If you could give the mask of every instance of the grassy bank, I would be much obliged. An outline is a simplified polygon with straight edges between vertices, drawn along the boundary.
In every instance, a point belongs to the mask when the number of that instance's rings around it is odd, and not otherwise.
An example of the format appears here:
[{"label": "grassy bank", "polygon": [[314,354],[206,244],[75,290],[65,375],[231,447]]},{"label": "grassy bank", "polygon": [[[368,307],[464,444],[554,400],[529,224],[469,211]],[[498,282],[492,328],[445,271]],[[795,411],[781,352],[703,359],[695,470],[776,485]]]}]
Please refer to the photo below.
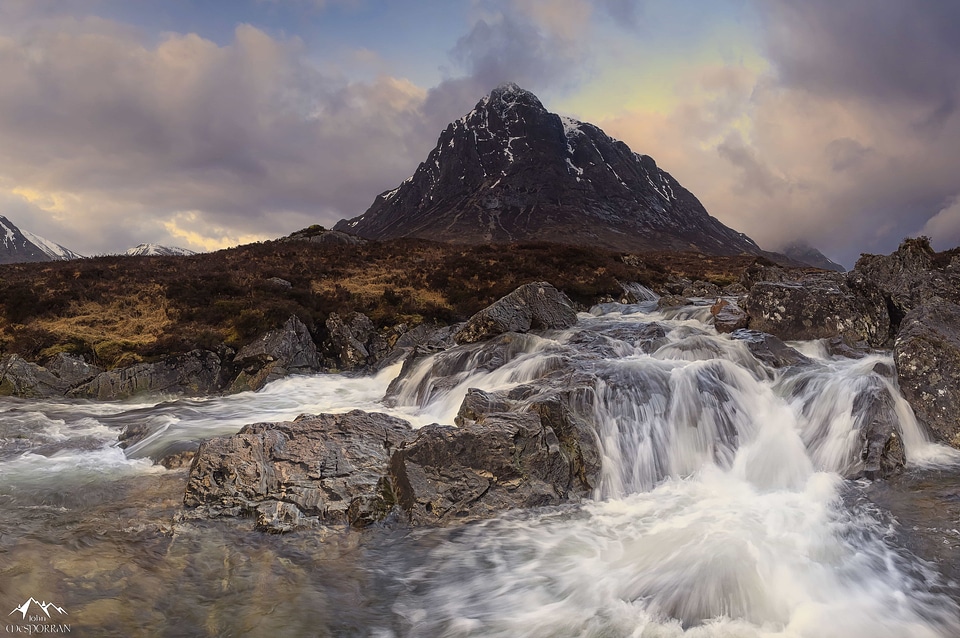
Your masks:
[{"label": "grassy bank", "polygon": [[354,246],[320,244],[303,241],[272,241],[187,257],[102,257],[84,260],[0,266],[0,354],[15,353],[37,362],[63,351],[85,356],[102,366],[113,367],[200,347],[213,348],[222,343],[238,348],[265,331],[279,327],[292,314],[298,314],[320,342],[325,336],[324,322],[330,313],[364,312],[380,327],[431,321],[449,323],[466,318],[525,282],[548,280],[585,308],[603,297],[616,297],[621,293],[620,282],[636,281],[652,287],[679,275],[721,284],[732,282],[756,257],[707,257],[695,254],[655,253],[624,260],[622,253],[540,243],[488,246],[457,246],[417,240],[399,240]]}]

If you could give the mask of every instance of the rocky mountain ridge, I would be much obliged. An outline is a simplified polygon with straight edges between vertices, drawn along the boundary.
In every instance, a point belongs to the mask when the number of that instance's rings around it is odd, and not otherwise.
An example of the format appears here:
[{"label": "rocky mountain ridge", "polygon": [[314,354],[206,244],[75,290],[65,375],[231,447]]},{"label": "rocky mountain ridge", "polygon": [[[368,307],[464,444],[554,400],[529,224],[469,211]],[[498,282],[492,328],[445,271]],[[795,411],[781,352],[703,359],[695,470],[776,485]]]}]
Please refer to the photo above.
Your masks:
[{"label": "rocky mountain ridge", "polygon": [[463,243],[500,243],[535,240],[596,246],[619,250],[692,250],[709,254],[763,254],[755,242],[709,215],[697,198],[657,165],[651,157],[635,153],[624,143],[609,137],[599,127],[548,112],[535,95],[509,83],[496,88],[469,113],[449,125],[441,134],[436,146],[412,176],[392,190],[380,194],[364,215],[337,223],[334,229],[372,239],[415,237]]}]

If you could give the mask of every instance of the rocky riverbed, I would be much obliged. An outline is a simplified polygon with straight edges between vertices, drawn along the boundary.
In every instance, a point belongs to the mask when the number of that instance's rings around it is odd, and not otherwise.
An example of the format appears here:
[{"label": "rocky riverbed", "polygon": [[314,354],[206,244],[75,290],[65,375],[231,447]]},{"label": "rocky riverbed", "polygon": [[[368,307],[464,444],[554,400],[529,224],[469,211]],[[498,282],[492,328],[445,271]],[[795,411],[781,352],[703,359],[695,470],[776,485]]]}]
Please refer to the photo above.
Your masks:
[{"label": "rocky riverbed", "polygon": [[[122,402],[80,398],[49,380],[94,373],[79,366],[41,369],[7,359],[6,387],[27,388],[30,374],[54,390],[49,397],[0,399],[0,590],[12,608],[30,597],[57,601],[79,629],[99,635],[130,635],[161,627],[163,635],[213,635],[278,632],[284,635],[477,636],[630,635],[640,631],[666,636],[952,636],[958,633],[958,462],[949,410],[958,388],[946,372],[957,353],[953,263],[939,264],[921,243],[907,242],[897,253],[844,276],[827,274],[788,283],[775,270],[758,274],[746,293],[681,282],[664,297],[633,285],[626,303],[605,303],[578,314],[563,294],[544,282],[523,287],[459,326],[408,331],[390,348],[372,338],[343,341],[344,357],[364,357],[367,375],[289,374],[309,371],[310,345],[296,321],[250,346],[242,371],[216,383],[234,393],[196,397],[137,396]],[[866,304],[877,313],[866,321],[843,314]],[[264,386],[237,392],[240,377]],[[366,326],[357,316],[343,324]]]}]

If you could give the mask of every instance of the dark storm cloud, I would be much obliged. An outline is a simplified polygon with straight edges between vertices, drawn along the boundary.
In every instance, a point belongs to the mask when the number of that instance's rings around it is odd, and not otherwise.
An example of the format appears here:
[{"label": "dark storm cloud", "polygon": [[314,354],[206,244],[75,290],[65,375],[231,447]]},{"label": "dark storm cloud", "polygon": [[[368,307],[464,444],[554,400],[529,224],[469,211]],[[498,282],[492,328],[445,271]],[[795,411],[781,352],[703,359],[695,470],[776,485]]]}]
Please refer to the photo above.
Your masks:
[{"label": "dark storm cloud", "polygon": [[[906,235],[936,231],[935,244],[960,243],[951,205],[960,193],[960,153],[960,112],[960,4],[952,0],[763,0],[754,3],[763,18],[767,56],[772,66],[771,76],[757,84],[751,96],[754,129],[749,151],[721,145],[717,149],[722,159],[753,179],[741,181],[748,225],[764,217],[763,207],[790,212],[768,236],[786,241],[796,232],[850,265],[860,251],[888,252]],[[770,173],[782,179],[787,186],[771,198]],[[750,209],[750,193],[756,206]]]},{"label": "dark storm cloud", "polygon": [[922,102],[930,107],[930,114],[942,117],[955,107],[960,86],[960,3],[950,0],[767,0],[758,5],[767,16],[771,26],[769,46],[782,80],[789,85],[798,85],[830,95],[850,95],[888,101]]}]

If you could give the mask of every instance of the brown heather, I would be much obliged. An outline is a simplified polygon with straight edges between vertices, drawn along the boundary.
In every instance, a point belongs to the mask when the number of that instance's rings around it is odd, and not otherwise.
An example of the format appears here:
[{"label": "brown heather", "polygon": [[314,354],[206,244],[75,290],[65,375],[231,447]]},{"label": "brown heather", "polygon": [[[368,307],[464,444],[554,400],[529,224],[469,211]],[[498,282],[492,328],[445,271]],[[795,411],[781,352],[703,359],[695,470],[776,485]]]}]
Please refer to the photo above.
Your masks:
[{"label": "brown heather", "polygon": [[[187,257],[102,257],[76,261],[0,265],[0,355],[13,353],[40,362],[61,351],[82,355],[101,365],[112,367],[201,347],[213,349],[222,343],[237,349],[297,313],[320,343],[326,337],[324,323],[330,313],[363,312],[380,328],[424,322],[449,323],[464,319],[525,282],[548,280],[585,308],[601,299],[621,296],[620,282],[638,282],[655,287],[675,275],[725,284],[735,280],[745,268],[763,257],[711,257],[690,253],[650,253],[624,261],[622,253],[543,243],[469,246],[442,244],[420,240],[396,240],[355,246],[319,244],[302,241],[272,241]],[[291,288],[268,284],[270,278],[289,280]]]}]

